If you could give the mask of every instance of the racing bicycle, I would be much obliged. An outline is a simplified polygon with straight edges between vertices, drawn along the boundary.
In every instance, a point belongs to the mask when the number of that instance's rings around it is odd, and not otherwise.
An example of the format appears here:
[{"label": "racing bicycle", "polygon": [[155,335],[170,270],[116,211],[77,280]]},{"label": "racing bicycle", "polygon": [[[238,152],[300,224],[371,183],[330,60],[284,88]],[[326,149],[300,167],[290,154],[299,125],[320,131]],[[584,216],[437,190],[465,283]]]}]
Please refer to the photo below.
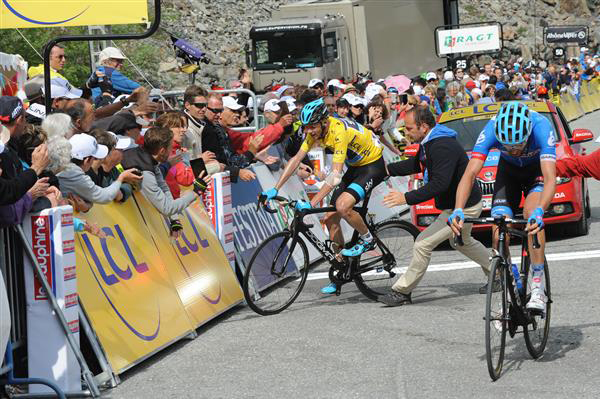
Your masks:
[{"label": "racing bicycle", "polygon": [[[464,223],[485,224],[493,224],[497,226],[499,235],[498,250],[494,250],[492,258],[486,296],[485,325],[486,357],[489,374],[494,381],[500,377],[502,371],[505,349],[507,331],[512,339],[517,332],[518,328],[522,326],[527,350],[535,360],[543,354],[548,338],[550,323],[552,301],[551,296],[550,276],[547,262],[544,260],[545,293],[547,300],[545,313],[532,312],[526,309],[526,305],[530,297],[532,274],[532,270],[528,248],[528,235],[527,231],[511,228],[511,224],[527,224],[527,220],[521,219],[512,219],[505,216],[478,218],[465,218]],[[518,270],[513,271],[510,255],[507,249],[508,236],[516,236],[521,238],[521,261]],[[534,248],[539,248],[539,243],[536,234],[532,239]],[[456,243],[462,246],[462,240],[460,236],[456,236]]]},{"label": "racing bicycle", "polygon": [[[359,257],[346,258],[336,253],[330,240],[322,241],[309,229],[313,226],[304,222],[304,217],[308,215],[336,211],[335,207],[327,207],[296,210],[289,227],[267,238],[254,252],[245,271],[242,285],[245,298],[250,308],[260,315],[271,315],[279,313],[291,305],[299,295],[305,285],[310,266],[307,246],[304,240],[309,241],[330,265],[328,278],[337,285],[337,296],[345,283],[354,282],[360,291],[367,297],[373,300],[387,292],[399,276],[397,269],[410,253],[415,239],[419,232],[417,228],[409,222],[395,218],[378,223],[374,223],[372,214],[368,214],[367,206],[370,195],[368,193],[361,206],[354,207],[366,223],[375,240],[375,248]],[[297,201],[275,196],[273,200],[281,206],[295,208]],[[350,242],[346,244],[348,248],[356,244],[360,235],[355,231]],[[264,202],[265,212],[274,213],[279,212]]]}]

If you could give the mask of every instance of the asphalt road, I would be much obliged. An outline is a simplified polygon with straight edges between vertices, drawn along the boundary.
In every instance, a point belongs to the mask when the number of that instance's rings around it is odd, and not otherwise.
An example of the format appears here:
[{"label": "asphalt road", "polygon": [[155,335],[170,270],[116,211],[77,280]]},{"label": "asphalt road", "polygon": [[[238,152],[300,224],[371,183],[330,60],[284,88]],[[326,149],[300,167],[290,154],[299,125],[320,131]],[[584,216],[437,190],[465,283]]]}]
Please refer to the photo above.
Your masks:
[{"label": "asphalt road", "polygon": [[[477,293],[484,280],[483,273],[475,267],[436,272],[435,265],[466,261],[458,252],[446,249],[435,251],[431,269],[414,292],[412,305],[390,309],[367,299],[352,285],[346,285],[340,297],[323,297],[318,291],[327,280],[310,280],[296,303],[278,316],[262,317],[242,306],[202,328],[196,340],[180,342],[124,374],[122,384],[104,395],[116,398],[440,398],[566,398],[600,398],[600,292],[597,288],[600,247],[597,238],[600,233],[600,183],[589,179],[592,213],[591,231],[587,237],[566,238],[556,229],[551,232],[546,254],[556,254],[550,264],[554,300],[550,336],[544,356],[538,362],[531,359],[525,347],[522,333],[508,340],[504,374],[497,382],[490,382],[485,357],[483,316],[486,297]],[[600,125],[600,111],[574,122],[572,126],[593,129]],[[599,148],[597,143],[589,143],[588,152]]]}]

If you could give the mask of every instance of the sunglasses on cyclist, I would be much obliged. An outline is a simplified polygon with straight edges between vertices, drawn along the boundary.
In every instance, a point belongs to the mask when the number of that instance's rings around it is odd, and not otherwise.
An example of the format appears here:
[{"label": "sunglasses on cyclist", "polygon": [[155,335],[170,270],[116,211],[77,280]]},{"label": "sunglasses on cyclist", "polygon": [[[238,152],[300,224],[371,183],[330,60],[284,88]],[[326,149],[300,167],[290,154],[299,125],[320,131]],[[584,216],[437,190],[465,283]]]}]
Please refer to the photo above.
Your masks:
[{"label": "sunglasses on cyclist", "polygon": [[207,109],[216,114],[219,114],[223,112],[224,110],[223,108],[217,109],[209,107],[207,107]]},{"label": "sunglasses on cyclist", "polygon": [[198,108],[205,108],[207,107],[207,103],[199,102],[197,103],[193,103],[194,106]]}]

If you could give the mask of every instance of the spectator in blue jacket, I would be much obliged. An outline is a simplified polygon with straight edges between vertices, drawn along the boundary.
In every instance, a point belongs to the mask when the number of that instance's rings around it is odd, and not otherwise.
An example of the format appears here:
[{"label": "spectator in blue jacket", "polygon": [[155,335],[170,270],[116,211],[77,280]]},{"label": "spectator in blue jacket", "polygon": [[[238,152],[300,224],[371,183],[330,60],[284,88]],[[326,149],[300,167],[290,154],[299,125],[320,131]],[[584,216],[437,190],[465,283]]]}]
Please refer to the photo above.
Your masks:
[{"label": "spectator in blue jacket", "polygon": [[[122,94],[131,94],[136,88],[140,87],[140,84],[128,78],[120,72],[126,57],[120,50],[114,47],[106,47],[100,54],[100,62],[101,66],[88,78],[87,86],[92,88],[92,94],[95,102],[98,102],[98,97],[111,97],[112,100]],[[107,80],[111,85],[100,85],[102,79],[106,84]],[[103,92],[108,87],[112,87],[111,92]],[[106,88],[101,90],[102,87]]]}]

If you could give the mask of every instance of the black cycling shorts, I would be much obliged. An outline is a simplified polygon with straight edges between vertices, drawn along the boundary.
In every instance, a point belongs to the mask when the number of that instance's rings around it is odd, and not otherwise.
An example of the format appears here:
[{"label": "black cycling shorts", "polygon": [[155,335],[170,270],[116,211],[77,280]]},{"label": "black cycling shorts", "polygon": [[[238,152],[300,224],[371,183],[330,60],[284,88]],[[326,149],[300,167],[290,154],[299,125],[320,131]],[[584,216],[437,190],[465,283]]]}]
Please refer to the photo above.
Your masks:
[{"label": "black cycling shorts", "polygon": [[543,176],[539,162],[523,167],[516,166],[506,161],[500,157],[496,175],[492,205],[491,216],[506,214],[512,217],[518,212],[522,196],[526,196],[532,192],[539,192],[543,191]]},{"label": "black cycling shorts", "polygon": [[387,175],[385,167],[385,163],[383,157],[369,164],[355,167],[349,166],[341,181],[334,191],[331,198],[330,204],[334,206],[339,196],[342,192],[347,192],[355,198],[357,203],[364,199],[370,192],[375,187],[383,181]]}]

